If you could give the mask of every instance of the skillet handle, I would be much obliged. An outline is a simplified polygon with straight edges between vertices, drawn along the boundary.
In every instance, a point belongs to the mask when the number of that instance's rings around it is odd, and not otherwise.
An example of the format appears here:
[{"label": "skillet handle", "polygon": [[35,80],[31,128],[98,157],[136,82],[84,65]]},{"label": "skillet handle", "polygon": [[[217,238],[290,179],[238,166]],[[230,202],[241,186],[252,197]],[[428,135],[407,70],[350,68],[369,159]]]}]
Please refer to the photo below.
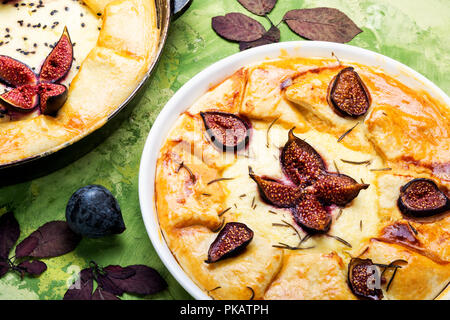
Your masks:
[{"label": "skillet handle", "polygon": [[188,9],[192,2],[192,0],[171,0],[172,2],[172,7],[171,5],[173,19],[176,19],[180,16]]}]

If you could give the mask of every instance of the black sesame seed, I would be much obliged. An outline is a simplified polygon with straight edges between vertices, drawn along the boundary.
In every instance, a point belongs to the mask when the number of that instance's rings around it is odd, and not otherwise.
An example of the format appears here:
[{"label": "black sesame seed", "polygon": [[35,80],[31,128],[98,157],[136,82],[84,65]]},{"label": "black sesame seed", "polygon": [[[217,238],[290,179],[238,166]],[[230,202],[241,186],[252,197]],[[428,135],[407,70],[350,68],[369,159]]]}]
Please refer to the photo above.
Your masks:
[{"label": "black sesame seed", "polygon": [[85,27],[85,23],[81,23],[81,27],[85,28],[83,27]]},{"label": "black sesame seed", "polygon": [[69,11],[69,7],[65,7],[65,11]]},{"label": "black sesame seed", "polygon": [[50,16],[51,14],[52,16],[58,12],[57,10],[53,10],[50,12]]},{"label": "black sesame seed", "polygon": [[11,29],[7,28],[5,29],[8,34],[10,31],[10,30]]}]

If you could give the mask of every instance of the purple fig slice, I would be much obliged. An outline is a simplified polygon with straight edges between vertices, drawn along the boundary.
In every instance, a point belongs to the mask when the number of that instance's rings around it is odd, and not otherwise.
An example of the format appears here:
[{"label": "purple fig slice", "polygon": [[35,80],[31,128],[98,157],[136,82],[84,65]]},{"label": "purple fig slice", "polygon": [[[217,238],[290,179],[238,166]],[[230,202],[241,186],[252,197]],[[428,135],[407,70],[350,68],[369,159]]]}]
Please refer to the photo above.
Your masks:
[{"label": "purple fig slice", "polygon": [[368,110],[370,106],[370,95],[368,90],[356,71],[354,71],[353,67],[348,67],[341,70],[331,82],[328,97],[328,102],[340,115],[354,117],[358,117],[365,114]]},{"label": "purple fig slice", "polygon": [[217,237],[211,245],[208,252],[208,259],[204,262],[209,263],[213,263],[226,258],[230,257],[235,256],[242,252],[245,247],[250,243],[253,238],[254,232],[243,223],[235,222],[228,222],[219,233]]},{"label": "purple fig slice", "polygon": [[14,88],[19,87],[25,85],[33,85],[37,83],[37,77],[35,73],[26,65],[19,61],[7,56],[0,55],[0,82]]},{"label": "purple fig slice", "polygon": [[295,136],[293,133],[294,127],[289,131],[288,140],[283,149],[281,155],[281,163],[284,171],[291,181],[298,185],[309,184],[318,178],[325,169],[325,165],[322,158],[315,149],[303,140]]},{"label": "purple fig slice", "polygon": [[332,218],[331,214],[327,210],[314,195],[307,193],[302,196],[297,205],[293,210],[294,219],[298,225],[302,227],[306,231],[310,233],[326,233],[329,229],[331,224]]},{"label": "purple fig slice", "polygon": [[317,179],[313,185],[314,194],[322,201],[327,204],[335,204],[339,206],[344,206],[358,196],[360,191],[369,187],[369,184],[361,184],[357,183],[354,179],[348,176],[343,174],[331,173],[327,173],[322,175]]},{"label": "purple fig slice", "polygon": [[39,101],[38,90],[38,86],[34,85],[25,85],[20,87],[13,89],[5,93],[0,96],[0,104],[1,104],[8,109],[18,112],[28,112],[33,110],[37,106]]},{"label": "purple fig slice", "polygon": [[73,48],[67,28],[65,26],[63,33],[60,38],[58,42],[50,53],[47,57],[42,66],[39,77],[41,82],[56,82],[60,80],[65,77],[70,70],[72,65],[73,57]]},{"label": "purple fig slice", "polygon": [[277,181],[269,178],[265,178],[255,175],[250,166],[249,168],[249,174],[252,179],[257,183],[260,194],[263,199],[269,203],[277,207],[286,208],[295,206],[299,199],[302,194],[302,189],[296,186],[287,185]]},{"label": "purple fig slice", "polygon": [[400,188],[400,195],[398,199],[398,207],[403,214],[410,215],[416,217],[427,217],[441,213],[450,210],[450,200],[438,187],[435,182],[429,179],[421,178],[412,180]]},{"label": "purple fig slice", "polygon": [[247,122],[242,119],[237,115],[223,112],[210,111],[208,112],[201,112],[200,114],[203,120],[207,132],[212,142],[220,149],[224,151],[236,151],[246,147],[249,141],[249,126]]},{"label": "purple fig slice", "polygon": [[66,86],[57,84],[46,83],[42,83],[39,85],[40,103],[40,109],[43,114],[48,115],[52,115],[56,113],[63,105],[67,99],[68,95],[68,91]]},{"label": "purple fig slice", "polygon": [[[384,297],[381,289],[376,287],[376,285],[381,283],[381,276],[379,272],[375,271],[377,267],[373,264],[372,260],[368,259],[352,258],[348,266],[348,283],[351,290],[355,295],[361,298],[373,300],[380,300]],[[377,275],[380,279],[376,279]]]}]

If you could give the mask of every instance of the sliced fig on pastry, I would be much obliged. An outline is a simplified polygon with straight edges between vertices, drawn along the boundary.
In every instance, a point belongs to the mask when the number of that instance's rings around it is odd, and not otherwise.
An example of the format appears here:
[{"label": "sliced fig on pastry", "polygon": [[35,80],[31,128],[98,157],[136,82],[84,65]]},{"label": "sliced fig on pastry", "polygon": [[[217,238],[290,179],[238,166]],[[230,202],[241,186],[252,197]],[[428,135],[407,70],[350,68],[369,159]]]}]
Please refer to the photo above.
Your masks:
[{"label": "sliced fig on pastry", "polygon": [[381,289],[377,288],[377,284],[381,284],[381,279],[377,279],[377,276],[381,277],[381,273],[377,271],[377,266],[373,263],[371,259],[352,258],[348,266],[348,283],[351,290],[355,295],[359,297],[364,299],[375,300],[381,300],[383,297],[383,293]]},{"label": "sliced fig on pastry", "polygon": [[202,118],[208,135],[214,145],[222,151],[231,151],[235,152],[246,147],[249,141],[249,125],[245,120],[234,114],[215,111],[208,111],[206,112],[201,112],[200,114]]},{"label": "sliced fig on pastry", "polygon": [[208,252],[208,259],[204,262],[209,263],[214,263],[223,259],[230,257],[235,256],[242,252],[252,240],[254,234],[252,230],[243,223],[235,222],[228,222],[219,233],[217,237],[211,245]]},{"label": "sliced fig on pastry", "polygon": [[325,169],[325,165],[323,160],[319,153],[310,145],[305,141],[295,136],[293,133],[294,127],[288,132],[288,141],[283,148],[281,155],[281,164],[284,172],[289,177],[291,181],[298,185],[308,184],[317,179]]},{"label": "sliced fig on pastry", "polygon": [[273,179],[258,176],[254,174],[253,170],[249,166],[249,174],[252,179],[257,183],[260,194],[263,199],[274,206],[283,208],[292,207],[297,203],[299,199],[302,194],[302,189],[296,186],[284,184]]},{"label": "sliced fig on pastry", "polygon": [[354,117],[358,117],[365,114],[368,110],[370,106],[370,95],[368,90],[356,71],[354,71],[353,67],[348,67],[341,70],[331,82],[328,97],[328,102],[340,115]]},{"label": "sliced fig on pastry", "polygon": [[426,217],[442,213],[450,209],[450,201],[446,194],[439,189],[435,182],[429,179],[421,178],[412,180],[400,188],[400,195],[398,199],[398,207],[403,214],[419,217]]}]

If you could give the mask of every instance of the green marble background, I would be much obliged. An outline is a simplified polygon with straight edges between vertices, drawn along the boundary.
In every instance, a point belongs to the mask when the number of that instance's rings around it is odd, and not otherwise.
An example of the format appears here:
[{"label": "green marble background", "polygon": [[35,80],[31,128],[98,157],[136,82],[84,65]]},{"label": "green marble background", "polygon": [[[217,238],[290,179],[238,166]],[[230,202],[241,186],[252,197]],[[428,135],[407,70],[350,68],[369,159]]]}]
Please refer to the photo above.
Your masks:
[{"label": "green marble background", "polygon": [[[47,221],[64,219],[65,206],[72,193],[80,187],[89,184],[100,184],[110,189],[118,199],[122,209],[127,229],[122,235],[97,240],[83,239],[76,251],[61,257],[45,260],[49,268],[41,277],[20,279],[16,274],[11,273],[0,280],[0,299],[61,299],[67,288],[66,281],[77,269],[87,266],[91,259],[102,265],[115,264],[125,265],[134,264],[146,264],[155,268],[168,280],[169,288],[163,292],[145,299],[189,299],[190,297],[166,270],[152,247],[141,218],[138,197],[138,176],[140,157],[148,133],[157,115],[175,91],[193,76],[211,64],[238,51],[238,45],[224,40],[217,36],[210,26],[212,17],[234,11],[246,12],[236,0],[213,1],[209,0],[194,0],[193,4],[183,16],[173,23],[162,57],[143,98],[130,116],[117,131],[90,153],[68,166],[47,176],[28,182],[0,189],[0,214],[5,213],[6,207],[1,205],[7,203],[13,209],[22,229],[21,240]],[[446,93],[450,93],[450,49],[449,28],[450,6],[448,0],[326,0],[322,1],[294,0],[279,0],[270,17],[276,25],[287,10],[323,6],[335,7],[346,13],[365,31],[349,43],[375,51],[400,61],[423,74],[443,89]],[[281,24],[281,41],[302,40],[285,25]],[[142,298],[124,294],[123,299],[138,299]],[[268,27],[267,20],[251,15]]]}]

